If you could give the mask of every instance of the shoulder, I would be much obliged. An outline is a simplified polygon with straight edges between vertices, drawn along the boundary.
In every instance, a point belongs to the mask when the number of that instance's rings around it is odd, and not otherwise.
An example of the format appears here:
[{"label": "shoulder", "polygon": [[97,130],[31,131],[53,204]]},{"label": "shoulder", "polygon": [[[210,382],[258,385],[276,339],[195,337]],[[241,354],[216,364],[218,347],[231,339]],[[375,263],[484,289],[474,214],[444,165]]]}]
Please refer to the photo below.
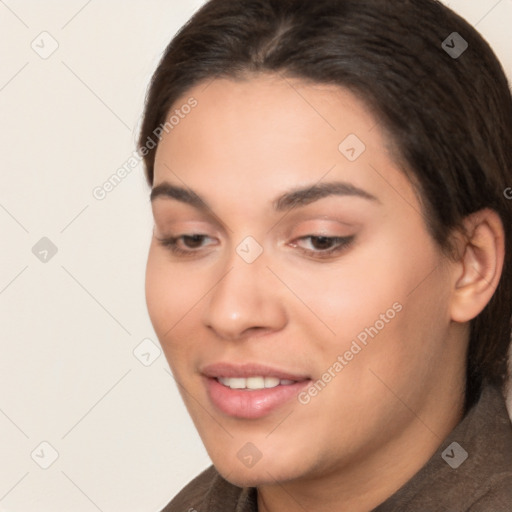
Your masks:
[{"label": "shoulder", "polygon": [[512,508],[512,424],[506,406],[505,397],[499,388],[488,386],[483,389],[478,401],[442,443],[424,467],[373,512],[420,511],[430,512],[443,510],[471,512],[510,512]]},{"label": "shoulder", "polygon": [[500,475],[495,475],[484,493],[476,502],[472,504],[468,510],[468,512],[487,512],[492,510],[494,512],[510,512],[512,505],[512,472]]},{"label": "shoulder", "polygon": [[205,500],[207,495],[215,484],[218,474],[213,465],[205,470],[185,486],[161,512],[193,512],[194,509],[201,507]]},{"label": "shoulder", "polygon": [[204,512],[221,510],[226,511],[236,510],[242,512],[253,512],[257,510],[254,493],[254,489],[248,488],[242,488],[232,485],[223,478],[212,465],[195,478],[180,491],[176,496],[161,512]]}]

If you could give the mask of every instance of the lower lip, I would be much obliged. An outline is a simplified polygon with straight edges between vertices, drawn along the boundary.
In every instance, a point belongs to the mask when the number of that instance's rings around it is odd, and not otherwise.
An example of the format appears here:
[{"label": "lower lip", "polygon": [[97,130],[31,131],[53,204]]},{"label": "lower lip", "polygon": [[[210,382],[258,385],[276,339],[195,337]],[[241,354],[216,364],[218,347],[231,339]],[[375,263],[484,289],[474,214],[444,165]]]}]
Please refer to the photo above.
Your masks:
[{"label": "lower lip", "polygon": [[273,388],[267,388],[259,390],[250,390],[232,389],[220,383],[214,378],[203,377],[211,401],[219,410],[228,415],[239,418],[252,419],[260,418],[268,414],[298,395],[299,392],[308,385],[311,381],[307,380],[288,385],[279,385]]}]

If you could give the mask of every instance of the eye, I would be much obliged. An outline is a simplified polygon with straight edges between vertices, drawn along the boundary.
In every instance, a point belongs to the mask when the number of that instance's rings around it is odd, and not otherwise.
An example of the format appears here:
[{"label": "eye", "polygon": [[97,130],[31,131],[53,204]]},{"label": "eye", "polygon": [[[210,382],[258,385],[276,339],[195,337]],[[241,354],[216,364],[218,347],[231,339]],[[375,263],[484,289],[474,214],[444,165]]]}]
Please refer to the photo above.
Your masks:
[{"label": "eye", "polygon": [[170,250],[174,254],[180,256],[185,256],[194,254],[199,252],[198,250],[204,247],[204,242],[208,240],[212,240],[209,236],[202,234],[186,234],[175,237],[170,237],[161,239],[156,237],[160,245]]},{"label": "eye", "polygon": [[291,243],[292,247],[296,247],[306,254],[315,258],[323,258],[330,257],[346,249],[353,243],[355,236],[339,237],[331,237],[320,235],[308,235],[303,237],[302,237]]}]

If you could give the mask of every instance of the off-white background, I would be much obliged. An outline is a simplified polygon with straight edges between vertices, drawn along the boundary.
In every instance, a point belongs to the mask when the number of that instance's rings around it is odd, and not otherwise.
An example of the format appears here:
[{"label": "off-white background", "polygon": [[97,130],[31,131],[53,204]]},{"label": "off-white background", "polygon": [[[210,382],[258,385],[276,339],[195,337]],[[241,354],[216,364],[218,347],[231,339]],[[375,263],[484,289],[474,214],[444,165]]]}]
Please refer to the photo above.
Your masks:
[{"label": "off-white background", "polygon": [[[165,46],[176,31],[203,2],[199,0],[152,0],[148,1],[96,0],[0,0],[1,64],[0,68],[1,156],[0,219],[0,511],[158,512],[190,479],[211,463],[179,397],[163,354],[158,357],[158,343],[147,314],[144,296],[145,261],[152,227],[147,190],[140,164],[102,202],[92,197],[93,188],[100,186],[133,155],[146,86]],[[479,29],[495,49],[512,78],[512,53],[507,45],[512,24],[512,0],[452,0],[451,5]],[[42,237],[48,237],[59,251],[44,263],[31,250]],[[53,38],[60,46],[45,60],[31,47],[32,41],[40,53],[51,48]],[[40,467],[51,463],[53,449],[59,456],[46,470]],[[39,36],[45,30],[52,36]]]}]

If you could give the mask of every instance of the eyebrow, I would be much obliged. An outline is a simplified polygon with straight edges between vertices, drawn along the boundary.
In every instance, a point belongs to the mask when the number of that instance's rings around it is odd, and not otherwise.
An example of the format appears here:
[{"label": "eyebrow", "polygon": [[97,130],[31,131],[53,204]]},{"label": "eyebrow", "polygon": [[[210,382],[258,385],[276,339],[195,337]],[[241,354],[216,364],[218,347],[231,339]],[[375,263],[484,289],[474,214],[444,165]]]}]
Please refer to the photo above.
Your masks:
[{"label": "eyebrow", "polygon": [[[358,197],[371,201],[380,202],[378,198],[372,194],[350,183],[336,181],[338,182],[327,182],[306,187],[294,189],[281,195],[272,202],[273,207],[276,212],[284,212],[296,208],[306,206],[321,199],[331,196],[345,196]],[[196,193],[190,189],[170,184],[169,182],[163,182],[153,188],[150,195],[151,203],[158,198],[167,198],[179,201],[189,205],[203,212],[207,212],[212,211],[211,207]]]}]

